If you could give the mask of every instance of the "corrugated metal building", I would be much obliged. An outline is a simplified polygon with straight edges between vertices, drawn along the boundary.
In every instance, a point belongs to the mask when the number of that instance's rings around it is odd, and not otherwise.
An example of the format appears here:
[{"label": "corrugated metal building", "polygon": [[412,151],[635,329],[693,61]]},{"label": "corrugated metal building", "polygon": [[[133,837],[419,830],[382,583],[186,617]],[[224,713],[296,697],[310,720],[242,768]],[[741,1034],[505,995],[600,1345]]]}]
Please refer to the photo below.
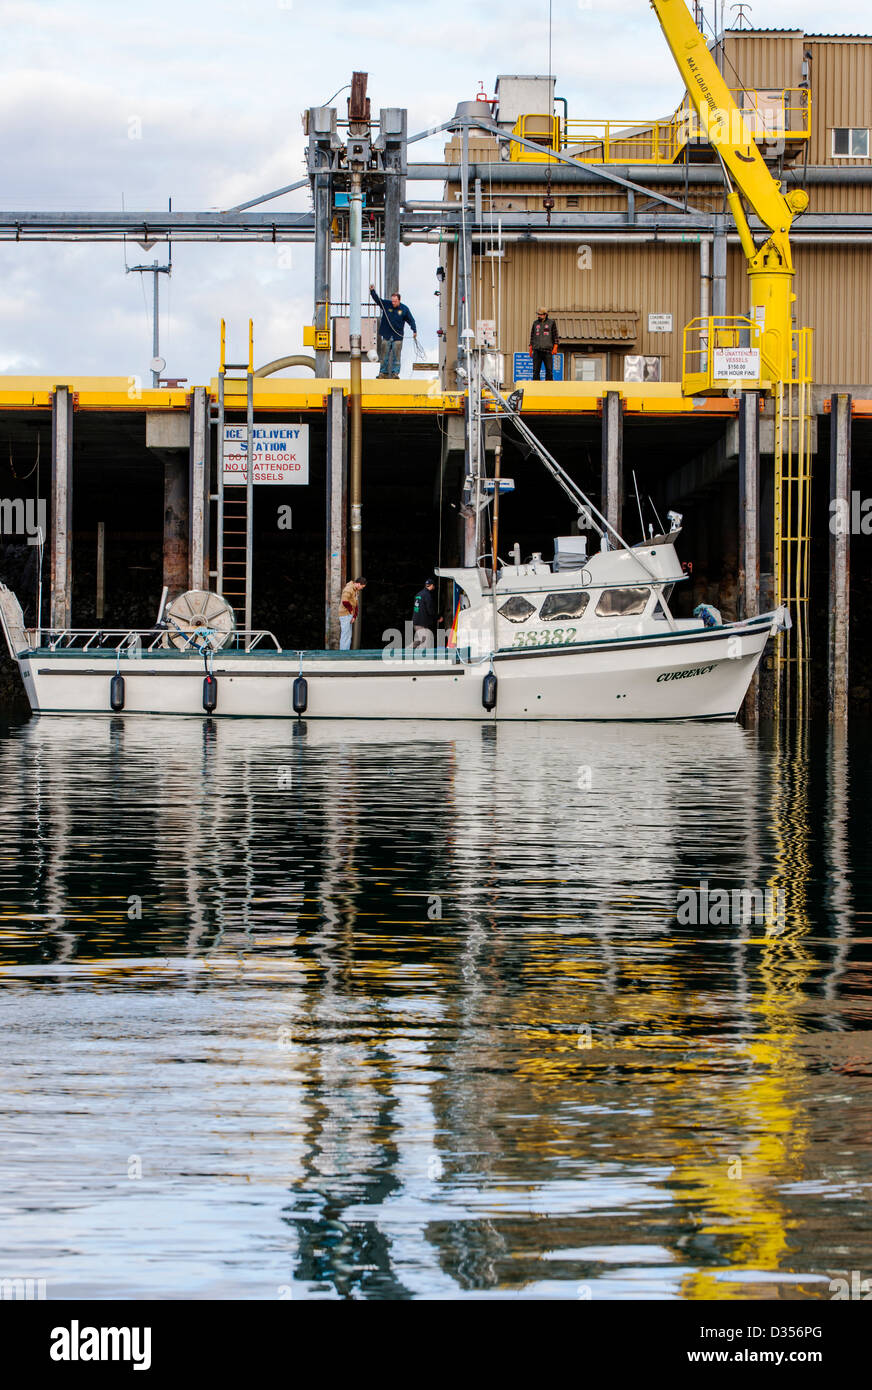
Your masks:
[{"label": "corrugated metal building", "polygon": [[[506,160],[498,139],[472,133],[469,140],[470,202],[476,178],[481,215],[472,243],[471,320],[496,320],[503,381],[514,379],[514,353],[525,353],[537,304],[546,304],[559,327],[566,379],[622,381],[626,379],[681,380],[683,326],[714,301],[698,232],[681,233],[681,213],[666,207],[656,229],[639,230],[625,224],[629,198],[624,188],[561,164],[547,165]],[[872,396],[872,352],[866,326],[872,316],[872,236],[865,221],[872,216],[872,37],[807,35],[801,31],[729,30],[722,45],[722,73],[750,120],[781,111],[785,138],[760,145],[775,174],[809,191],[811,207],[794,224],[796,323],[814,330],[814,377],[823,390],[850,387]],[[720,168],[710,146],[690,143],[670,164],[632,163],[634,151],[650,149],[651,141],[632,144],[611,137],[607,164],[591,134],[573,142],[570,118],[562,147],[580,158],[712,216],[712,232],[720,223],[728,239],[724,311],[729,314],[747,313],[749,296],[745,263],[726,205]],[[447,275],[442,302],[443,376],[451,386],[457,356],[456,247],[444,241],[441,258]],[[539,220],[547,192],[554,198],[551,227],[516,228],[526,214]],[[445,151],[450,166],[460,165],[460,136],[453,137]],[[451,201],[460,197],[453,167],[444,196]],[[634,214],[657,210],[636,193]]]}]

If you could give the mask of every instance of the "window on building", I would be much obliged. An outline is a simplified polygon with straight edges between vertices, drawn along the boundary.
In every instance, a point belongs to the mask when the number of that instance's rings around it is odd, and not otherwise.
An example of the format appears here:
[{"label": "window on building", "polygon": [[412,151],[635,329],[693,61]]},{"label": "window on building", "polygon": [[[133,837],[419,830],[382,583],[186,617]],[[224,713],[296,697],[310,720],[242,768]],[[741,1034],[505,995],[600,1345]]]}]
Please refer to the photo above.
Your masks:
[{"label": "window on building", "polygon": [[623,380],[629,382],[643,382],[648,381],[657,382],[661,381],[661,357],[655,356],[629,354],[624,356],[623,363],[624,367]]},{"label": "window on building", "polygon": [[573,357],[573,379],[577,381],[602,381],[607,379],[606,365],[607,361],[607,354],[603,353],[597,354],[574,352]]},{"label": "window on building", "polygon": [[833,138],[832,151],[834,157],[845,158],[869,158],[870,151],[869,128],[833,128],[832,134]]},{"label": "window on building", "polygon": [[642,587],[623,587],[604,590],[597,604],[596,611],[597,616],[631,616],[641,614],[647,605],[650,595],[650,589]]}]

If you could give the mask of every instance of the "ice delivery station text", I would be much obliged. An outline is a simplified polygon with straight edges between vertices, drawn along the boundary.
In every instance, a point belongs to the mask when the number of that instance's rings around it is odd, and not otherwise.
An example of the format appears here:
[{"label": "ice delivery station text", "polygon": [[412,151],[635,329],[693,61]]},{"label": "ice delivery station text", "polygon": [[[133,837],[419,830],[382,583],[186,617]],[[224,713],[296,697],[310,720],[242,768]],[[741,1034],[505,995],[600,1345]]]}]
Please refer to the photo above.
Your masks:
[{"label": "ice delivery station text", "polygon": [[[309,480],[308,437],[309,425],[262,422],[253,427],[254,484],[307,484]],[[223,446],[223,477],[225,485],[246,484],[247,426],[242,425],[225,426]]]}]

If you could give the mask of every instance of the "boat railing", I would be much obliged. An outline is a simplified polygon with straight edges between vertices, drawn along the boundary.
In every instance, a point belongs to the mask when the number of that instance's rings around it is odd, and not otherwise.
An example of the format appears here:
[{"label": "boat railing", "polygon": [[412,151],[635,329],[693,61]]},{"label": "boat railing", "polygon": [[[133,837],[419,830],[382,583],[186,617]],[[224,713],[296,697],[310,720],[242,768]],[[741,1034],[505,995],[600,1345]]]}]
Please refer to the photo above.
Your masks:
[{"label": "boat railing", "polygon": [[[158,649],[171,649],[200,653],[204,650],[225,653],[234,650],[252,651],[263,642],[271,642],[278,652],[283,648],[271,630],[235,629],[227,642],[227,635],[208,628],[202,628],[189,633],[178,630],[174,632],[166,628],[117,628],[101,627],[97,628],[80,628],[53,629],[34,632],[35,646],[52,651],[77,650],[92,651],[98,648],[109,648],[118,654],[152,652]],[[181,639],[187,639],[187,647],[179,645]],[[221,639],[218,643],[211,641],[212,637]]]}]

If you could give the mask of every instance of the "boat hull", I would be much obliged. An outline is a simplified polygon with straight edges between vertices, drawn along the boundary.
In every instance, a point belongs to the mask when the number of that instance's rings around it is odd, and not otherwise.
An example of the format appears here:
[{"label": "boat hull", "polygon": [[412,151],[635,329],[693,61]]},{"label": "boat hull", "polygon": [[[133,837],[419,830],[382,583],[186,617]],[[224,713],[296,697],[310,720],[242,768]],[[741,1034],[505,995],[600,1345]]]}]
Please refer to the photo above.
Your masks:
[{"label": "boat hull", "polygon": [[[480,661],[459,661],[451,655],[259,652],[218,652],[213,660],[218,703],[208,712],[203,702],[204,663],[197,655],[170,651],[119,660],[115,652],[38,650],[17,655],[32,710],[44,714],[163,714],[196,716],[286,718],[293,713],[293,682],[302,673],[307,683],[306,719],[606,720],[735,719],[773,627],[773,614],[715,629],[528,650],[505,650]],[[124,677],[124,710],[110,708],[110,685],[117,668]],[[496,677],[496,706],[490,711],[483,706],[483,681],[492,669]]]}]

